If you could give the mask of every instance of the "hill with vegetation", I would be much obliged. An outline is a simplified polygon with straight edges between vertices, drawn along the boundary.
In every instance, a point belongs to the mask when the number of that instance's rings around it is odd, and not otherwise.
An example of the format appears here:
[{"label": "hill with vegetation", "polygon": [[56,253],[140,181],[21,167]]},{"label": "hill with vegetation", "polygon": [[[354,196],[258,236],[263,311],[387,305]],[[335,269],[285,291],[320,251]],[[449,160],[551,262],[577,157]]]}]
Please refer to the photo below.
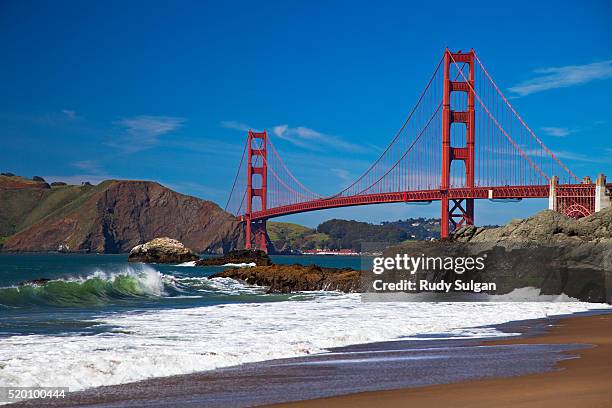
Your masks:
[{"label": "hill with vegetation", "polygon": [[326,234],[320,233],[315,229],[310,228],[294,223],[267,221],[267,228],[268,236],[277,253],[289,253],[298,252],[302,250],[321,249],[328,248],[329,238]]},{"label": "hill with vegetation", "polygon": [[367,242],[378,242],[396,244],[411,240],[427,240],[439,238],[439,219],[410,218],[410,219],[387,222],[377,225],[369,223],[347,220],[332,219],[321,224],[315,229],[292,223],[268,221],[267,228],[269,238],[277,252],[286,253],[315,249],[327,249],[331,250],[348,249],[360,252],[362,243]]},{"label": "hill with vegetation", "polygon": [[[3,172],[0,176],[0,247],[5,251],[52,251],[117,253],[128,252],[135,246],[159,237],[168,237],[178,240],[195,251],[218,253],[244,247],[243,225],[212,202],[177,193],[155,182],[142,181],[108,180],[98,184],[69,185],[61,182],[47,183],[40,176],[30,179]],[[324,222],[315,229],[292,223],[269,221],[267,225],[268,236],[277,253],[290,253],[315,249],[348,249],[360,251],[362,242],[383,242],[394,244],[409,240],[424,240],[439,237],[439,221],[432,219],[417,218],[384,223],[377,225],[363,222],[334,219]]]},{"label": "hill with vegetation", "polygon": [[167,236],[180,241],[197,252],[224,252],[243,245],[242,227],[235,218],[214,203],[175,192],[155,182],[108,180],[94,186],[87,183],[78,186],[61,183],[48,184],[40,177],[28,179],[4,172],[0,177],[0,244],[3,251],[52,251],[118,253],[131,251],[132,247],[160,236]]},{"label": "hill with vegetation", "polygon": [[383,222],[382,225],[392,225],[405,231],[408,235],[407,240],[427,240],[438,239],[440,236],[440,220],[432,218],[421,218],[410,218],[405,220],[401,220],[389,222]]}]

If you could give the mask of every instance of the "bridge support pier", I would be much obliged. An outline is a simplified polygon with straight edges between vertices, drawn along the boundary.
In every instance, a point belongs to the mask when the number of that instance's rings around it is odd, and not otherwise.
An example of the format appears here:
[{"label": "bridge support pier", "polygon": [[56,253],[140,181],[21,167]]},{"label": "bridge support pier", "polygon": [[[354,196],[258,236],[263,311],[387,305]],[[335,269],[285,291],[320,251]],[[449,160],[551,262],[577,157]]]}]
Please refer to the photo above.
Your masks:
[{"label": "bridge support pier", "polygon": [[606,182],[606,176],[603,174],[599,174],[596,181],[594,209],[596,213],[612,205],[611,198],[608,192]]},{"label": "bridge support pier", "polygon": [[261,219],[253,220],[247,219],[245,226],[245,248],[248,249],[252,249],[252,248],[261,250],[267,253],[268,251],[267,240],[266,223],[266,219]]},{"label": "bridge support pier", "polygon": [[559,184],[559,180],[557,176],[551,177],[549,188],[549,200],[548,209],[552,210],[573,218],[579,218],[587,216],[599,211],[612,205],[610,197],[611,193],[610,186],[606,184],[606,179],[604,175],[600,174],[595,185],[588,176],[583,178],[581,184]]},{"label": "bridge support pier", "polygon": [[441,200],[441,213],[440,230],[440,234],[441,238],[447,238],[449,235],[450,218],[449,215],[449,200],[447,196],[443,196]]},{"label": "bridge support pier", "polygon": [[442,208],[441,231],[441,237],[447,238],[451,228],[454,230],[464,225],[473,225],[474,221],[474,199],[450,199],[446,197],[441,200]]},{"label": "bridge support pier", "polygon": [[557,199],[557,192],[558,178],[557,176],[553,176],[550,180],[549,194],[548,205],[548,209],[553,211],[557,211],[558,206]]}]

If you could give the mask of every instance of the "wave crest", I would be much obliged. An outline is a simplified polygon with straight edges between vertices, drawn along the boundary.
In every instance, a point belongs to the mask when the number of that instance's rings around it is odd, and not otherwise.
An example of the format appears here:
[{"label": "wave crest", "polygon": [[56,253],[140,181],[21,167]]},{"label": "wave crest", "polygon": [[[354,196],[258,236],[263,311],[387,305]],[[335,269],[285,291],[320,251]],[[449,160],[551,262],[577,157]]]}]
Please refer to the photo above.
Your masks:
[{"label": "wave crest", "polygon": [[98,306],[131,298],[152,298],[166,296],[168,290],[172,288],[172,281],[156,270],[146,265],[128,266],[123,271],[110,273],[97,269],[93,274],[83,277],[52,280],[44,283],[28,283],[17,286],[0,288],[0,305],[11,307],[36,306],[45,306],[68,307]]}]

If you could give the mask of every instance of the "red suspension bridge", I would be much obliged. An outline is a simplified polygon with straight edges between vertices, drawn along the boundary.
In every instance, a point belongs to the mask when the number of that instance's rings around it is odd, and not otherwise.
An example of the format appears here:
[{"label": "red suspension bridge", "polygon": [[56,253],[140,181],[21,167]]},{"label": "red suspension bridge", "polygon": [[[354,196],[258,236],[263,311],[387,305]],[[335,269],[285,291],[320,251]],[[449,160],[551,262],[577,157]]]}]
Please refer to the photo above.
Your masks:
[{"label": "red suspension bridge", "polygon": [[454,53],[446,50],[423,91],[404,123],[380,156],[364,173],[347,187],[332,196],[322,196],[305,187],[285,165],[267,132],[249,132],[239,167],[226,208],[246,224],[246,246],[267,250],[266,222],[269,218],[309,211],[351,206],[400,202],[427,202],[437,200],[441,201],[441,237],[446,238],[452,230],[461,226],[474,224],[474,199],[496,199],[549,198],[549,208],[576,218],[588,215],[609,205],[611,185],[607,185],[602,174],[594,184],[587,176],[581,180],[550,151],[526,124],[493,80],[474,51]]}]

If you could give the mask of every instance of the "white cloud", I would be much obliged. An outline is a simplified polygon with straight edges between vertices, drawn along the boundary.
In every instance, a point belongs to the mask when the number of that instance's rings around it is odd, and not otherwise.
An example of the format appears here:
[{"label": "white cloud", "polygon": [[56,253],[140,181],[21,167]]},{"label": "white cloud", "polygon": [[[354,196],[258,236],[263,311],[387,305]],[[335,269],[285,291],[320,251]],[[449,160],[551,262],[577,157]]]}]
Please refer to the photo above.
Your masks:
[{"label": "white cloud", "polygon": [[555,156],[560,159],[568,160],[572,161],[591,162],[600,162],[601,160],[593,158],[594,157],[578,153],[566,151],[554,151]]},{"label": "white cloud", "polygon": [[[361,145],[355,144],[345,141],[338,137],[322,133],[313,129],[301,126],[292,128],[285,124],[272,126],[272,133],[277,137],[295,145],[308,150],[319,151],[327,149],[332,149],[351,152],[361,152],[368,151],[366,147]],[[241,131],[256,130],[246,124],[236,121],[221,121],[220,126],[226,128]]]},{"label": "white cloud", "polygon": [[177,129],[184,123],[185,119],[176,117],[156,116],[140,116],[136,117],[124,119],[118,122],[118,123],[126,128],[129,133],[139,137],[156,137],[168,133]]},{"label": "white cloud", "polygon": [[286,133],[288,129],[288,125],[278,125],[273,128],[273,133],[280,137],[281,137]]},{"label": "white cloud", "polygon": [[345,169],[335,168],[331,168],[330,171],[343,181],[345,182],[352,181],[352,177],[349,171]]},{"label": "white cloud", "polygon": [[568,135],[573,132],[573,131],[567,128],[557,127],[542,127],[541,130],[546,134],[550,136],[559,137],[564,137]]},{"label": "white cloud", "polygon": [[[574,161],[597,161],[592,158],[584,154],[573,152],[561,150],[556,150],[551,152],[559,159],[563,161],[567,160]],[[533,157],[539,157],[543,155],[543,157],[547,158],[550,156],[541,149],[524,149],[525,155]]]},{"label": "white cloud", "polygon": [[100,165],[97,161],[93,160],[84,160],[80,161],[72,162],[72,166],[87,172],[95,173],[97,174],[102,172],[102,169]]},{"label": "white cloud", "polygon": [[119,149],[127,153],[132,153],[146,149],[159,144],[161,136],[172,132],[182,127],[186,119],[178,117],[162,116],[138,116],[130,118],[126,118],[114,123],[122,128],[120,135],[114,140],[106,144]]},{"label": "white cloud", "polygon": [[301,126],[293,128],[285,124],[273,126],[273,133],[278,137],[295,145],[312,150],[322,150],[326,148],[332,148],[338,150],[353,152],[361,152],[365,150],[364,146],[351,143],[331,135],[322,133],[313,129]]},{"label": "white cloud", "polygon": [[64,109],[63,108],[62,112],[68,120],[73,120],[77,118],[76,113],[74,110]]},{"label": "white cloud", "polygon": [[190,153],[206,154],[211,155],[218,156],[220,151],[224,152],[224,157],[235,156],[241,156],[245,144],[246,138],[239,140],[233,140],[233,143],[229,142],[211,139],[179,137],[181,136],[169,140],[165,140],[163,146],[184,150]]},{"label": "white cloud", "polygon": [[559,67],[552,67],[535,70],[534,73],[539,75],[534,78],[527,80],[509,88],[510,92],[518,96],[523,96],[552,89],[568,87],[587,83],[596,80],[610,78],[612,77],[612,60],[605,61],[582,65],[574,65]]},{"label": "white cloud", "polygon": [[254,129],[246,124],[236,121],[221,121],[220,124],[221,127],[229,129],[236,130],[243,132],[247,132],[250,130],[256,131],[257,132],[259,130]]}]

